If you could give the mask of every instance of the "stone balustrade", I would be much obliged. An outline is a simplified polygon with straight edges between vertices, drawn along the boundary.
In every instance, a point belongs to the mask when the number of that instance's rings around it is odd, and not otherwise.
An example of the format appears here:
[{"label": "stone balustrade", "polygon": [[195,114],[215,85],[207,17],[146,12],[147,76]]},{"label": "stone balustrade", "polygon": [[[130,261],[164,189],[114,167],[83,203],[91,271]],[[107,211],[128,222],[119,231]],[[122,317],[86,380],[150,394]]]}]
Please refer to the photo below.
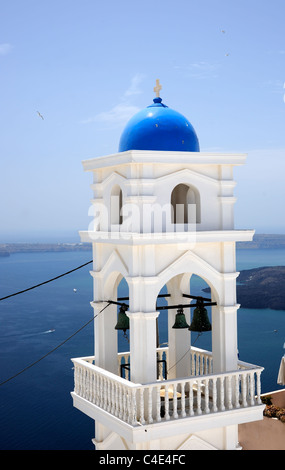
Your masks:
[{"label": "stone balustrade", "polygon": [[[217,374],[212,374],[212,360],[211,353],[197,348],[192,348],[191,355],[191,367],[195,374],[183,379],[163,380],[160,372],[158,382],[146,384],[137,384],[129,381],[129,372],[127,368],[127,379],[96,366],[94,356],[72,359],[74,366],[74,393],[108,413],[133,426],[148,424],[208,414],[249,407],[261,404],[260,393],[261,395],[260,376],[263,368],[240,362],[238,370]],[[121,361],[127,365],[129,361],[129,353],[119,353],[118,358],[118,369],[120,370]],[[168,354],[167,348],[158,348],[158,355],[161,359]]]}]

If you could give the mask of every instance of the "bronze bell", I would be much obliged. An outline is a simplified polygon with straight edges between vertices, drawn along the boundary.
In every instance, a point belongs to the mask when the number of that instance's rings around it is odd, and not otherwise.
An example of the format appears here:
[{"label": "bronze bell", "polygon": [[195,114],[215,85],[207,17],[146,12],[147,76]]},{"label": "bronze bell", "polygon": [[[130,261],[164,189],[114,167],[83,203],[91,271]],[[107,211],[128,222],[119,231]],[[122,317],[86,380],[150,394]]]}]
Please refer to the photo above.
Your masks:
[{"label": "bronze bell", "polygon": [[204,306],[203,302],[201,301],[197,301],[197,306],[194,310],[193,314],[193,318],[191,324],[189,328],[190,331],[202,332],[211,331],[211,324],[209,320],[207,310]]},{"label": "bronze bell", "polygon": [[116,323],[115,329],[118,330],[123,330],[125,334],[125,331],[129,329],[129,319],[125,312],[126,311],[128,307],[126,306],[121,306],[119,311],[117,325]]},{"label": "bronze bell", "polygon": [[179,307],[175,318],[175,322],[172,328],[177,329],[189,328],[189,325],[187,324],[185,316],[182,307]]}]

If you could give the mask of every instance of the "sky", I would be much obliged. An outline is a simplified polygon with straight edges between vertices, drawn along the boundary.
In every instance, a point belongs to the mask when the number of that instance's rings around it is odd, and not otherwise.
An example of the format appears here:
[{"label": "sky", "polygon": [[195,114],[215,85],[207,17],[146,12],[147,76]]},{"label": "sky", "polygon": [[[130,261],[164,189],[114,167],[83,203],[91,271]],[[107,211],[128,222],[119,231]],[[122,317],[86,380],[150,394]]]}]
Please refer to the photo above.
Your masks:
[{"label": "sky", "polygon": [[91,220],[88,214],[92,197],[92,174],[83,171],[82,160],[117,153],[120,136],[127,122],[136,112],[152,103],[156,78],[160,78],[162,102],[186,116],[194,127],[199,139],[201,151],[248,154],[246,165],[235,169],[236,189],[235,228],[255,229],[257,233],[285,233],[284,203],[285,147],[285,28],[285,0],[142,0],[0,0],[0,163],[0,242],[43,241],[80,241],[78,231],[87,229]]}]

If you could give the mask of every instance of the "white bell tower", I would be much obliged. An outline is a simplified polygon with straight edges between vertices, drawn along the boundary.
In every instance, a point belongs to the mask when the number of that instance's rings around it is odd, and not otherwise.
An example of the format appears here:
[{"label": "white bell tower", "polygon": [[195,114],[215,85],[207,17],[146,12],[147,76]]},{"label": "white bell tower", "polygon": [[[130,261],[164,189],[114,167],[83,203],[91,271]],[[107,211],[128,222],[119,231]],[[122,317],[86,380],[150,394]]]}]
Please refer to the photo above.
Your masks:
[{"label": "white bell tower", "polygon": [[[72,393],[74,406],[95,420],[95,447],[99,450],[117,449],[136,450],[238,449],[238,424],[262,419],[263,409],[260,398],[260,383],[261,367],[238,361],[236,281],[236,242],[252,240],[253,230],[234,230],[234,167],[245,163],[245,154],[217,154],[200,152],[197,136],[189,121],[163,104],[161,98],[156,97],[153,104],[134,117],[123,132],[118,154],[83,161],[84,170],[93,173],[94,219],[88,231],[80,233],[82,241],[93,243],[93,267],[94,297],[91,303],[95,314],[94,356],[73,359],[75,371],[75,387]],[[192,305],[200,307],[202,302],[190,293],[190,278],[194,274],[206,280],[212,294],[205,294],[204,305],[211,304],[211,323],[212,351],[202,350],[190,344],[194,333],[187,328],[194,321]],[[129,351],[118,352],[117,310],[120,306],[129,337]],[[168,345],[160,348],[157,339],[157,319],[159,315],[168,315]],[[117,288],[123,277],[128,285],[127,299],[118,299]],[[168,310],[159,308],[162,288],[167,291]],[[185,327],[172,328],[181,312]]]}]

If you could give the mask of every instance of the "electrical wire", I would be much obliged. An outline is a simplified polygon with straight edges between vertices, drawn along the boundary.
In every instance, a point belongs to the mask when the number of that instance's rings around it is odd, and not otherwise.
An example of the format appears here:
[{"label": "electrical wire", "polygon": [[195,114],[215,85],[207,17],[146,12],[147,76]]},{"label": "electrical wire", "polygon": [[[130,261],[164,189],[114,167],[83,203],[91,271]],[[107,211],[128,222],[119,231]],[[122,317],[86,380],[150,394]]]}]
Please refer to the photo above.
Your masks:
[{"label": "electrical wire", "polygon": [[48,283],[60,278],[77,270],[93,262],[93,260],[92,260],[88,262],[71,270],[64,273],[60,275],[48,280],[41,283],[28,288],[23,290],[9,295],[4,297],[0,298],[0,301],[4,300],[10,297],[15,296],[36,288],[40,286]]},{"label": "electrical wire", "polygon": [[0,383],[0,387],[1,386],[18,376],[35,365],[41,361],[56,350],[58,349],[77,334],[96,318],[98,315],[110,305],[110,303],[108,303],[108,304],[86,323],[75,332],[54,348],[48,352],[43,356],[26,367],[17,373]]}]

